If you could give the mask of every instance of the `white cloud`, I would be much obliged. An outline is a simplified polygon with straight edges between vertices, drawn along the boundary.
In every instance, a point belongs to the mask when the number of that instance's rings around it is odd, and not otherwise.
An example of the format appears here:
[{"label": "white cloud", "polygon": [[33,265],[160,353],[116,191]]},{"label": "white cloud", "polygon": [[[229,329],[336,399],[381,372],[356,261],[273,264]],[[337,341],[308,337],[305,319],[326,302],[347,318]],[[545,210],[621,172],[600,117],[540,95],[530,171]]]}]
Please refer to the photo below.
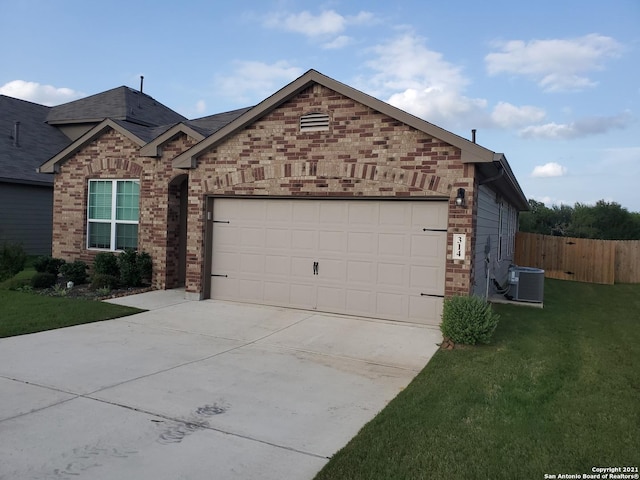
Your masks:
[{"label": "white cloud", "polygon": [[496,125],[503,128],[509,128],[520,127],[541,121],[545,118],[546,114],[544,110],[540,108],[532,106],[516,106],[506,102],[499,102],[494,108],[491,114],[491,118]]},{"label": "white cloud", "polygon": [[487,103],[485,99],[469,98],[462,93],[469,82],[461,68],[445,60],[441,53],[431,50],[427,47],[425,39],[410,30],[385,43],[379,44],[369,49],[375,56],[365,64],[375,73],[360,80],[361,88],[399,108],[446,128],[459,127],[462,119],[465,126],[472,124],[476,126],[487,123],[485,110]]},{"label": "white cloud", "polygon": [[484,58],[489,75],[495,75],[503,73],[526,76],[534,80],[546,91],[581,90],[595,86],[596,82],[586,75],[590,72],[603,69],[603,64],[605,60],[619,56],[622,51],[622,46],[613,38],[596,34],[590,34],[578,38],[568,39],[534,40],[527,43],[520,40],[514,40],[497,44],[502,51],[489,54]]},{"label": "white cloud", "polygon": [[540,166],[536,166],[532,172],[530,176],[537,178],[557,177],[564,176],[567,172],[567,168],[555,162],[550,162]]},{"label": "white cloud", "polygon": [[201,99],[196,102],[195,111],[199,114],[201,114],[205,112],[206,110],[206,103],[205,101]]},{"label": "white cloud", "polygon": [[352,41],[351,37],[341,35],[330,41],[322,45],[322,48],[327,49],[338,49],[343,48],[349,45]]},{"label": "white cloud", "polygon": [[36,82],[31,82],[20,80],[15,80],[0,86],[0,94],[1,94],[44,105],[51,106],[62,104],[84,97],[86,94],[67,88],[61,88],[48,85],[43,85]]},{"label": "white cloud", "polygon": [[634,120],[632,116],[629,112],[624,112],[614,116],[604,116],[583,118],[567,124],[558,124],[554,122],[541,125],[535,125],[524,128],[520,132],[520,136],[524,138],[551,139],[567,140],[605,133],[615,129],[626,129]]},{"label": "white cloud", "polygon": [[296,78],[303,73],[302,69],[291,65],[285,61],[278,61],[272,64],[254,61],[236,61],[233,74],[229,76],[220,76],[216,78],[216,83],[221,92],[237,101],[248,102],[260,101]]},{"label": "white cloud", "polygon": [[354,16],[344,16],[332,10],[326,10],[316,15],[306,11],[291,14],[281,13],[270,14],[264,21],[264,25],[270,28],[275,28],[302,34],[309,37],[328,36],[341,34],[349,25],[361,25],[374,23],[375,19],[373,13],[362,11]]}]

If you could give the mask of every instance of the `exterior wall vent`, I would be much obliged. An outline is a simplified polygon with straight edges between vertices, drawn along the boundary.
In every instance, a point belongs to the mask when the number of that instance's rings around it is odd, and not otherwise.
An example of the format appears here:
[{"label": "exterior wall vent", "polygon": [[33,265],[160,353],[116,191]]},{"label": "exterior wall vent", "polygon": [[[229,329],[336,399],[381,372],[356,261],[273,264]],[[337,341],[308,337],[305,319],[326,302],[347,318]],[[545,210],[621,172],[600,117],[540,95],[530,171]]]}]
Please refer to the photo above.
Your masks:
[{"label": "exterior wall vent", "polygon": [[319,112],[315,112],[300,117],[300,132],[310,132],[325,131],[329,130],[329,115],[324,113]]}]

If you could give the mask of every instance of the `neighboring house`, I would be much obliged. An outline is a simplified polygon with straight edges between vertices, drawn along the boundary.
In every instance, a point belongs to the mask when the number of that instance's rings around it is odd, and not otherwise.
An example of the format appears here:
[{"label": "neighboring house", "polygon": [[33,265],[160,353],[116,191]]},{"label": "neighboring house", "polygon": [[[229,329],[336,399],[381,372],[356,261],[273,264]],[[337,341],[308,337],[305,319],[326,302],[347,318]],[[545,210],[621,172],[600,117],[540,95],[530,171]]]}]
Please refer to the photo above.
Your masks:
[{"label": "neighboring house", "polygon": [[138,91],[123,86],[102,93],[54,107],[50,107],[0,95],[0,131],[4,133],[0,138],[0,244],[7,242],[22,244],[28,254],[52,254],[53,177],[36,173],[40,165],[70,145],[81,136],[107,118],[126,123],[131,131],[141,130],[155,137],[154,127],[187,120],[182,116]]},{"label": "neighboring house", "polygon": [[433,324],[439,324],[443,297],[458,294],[485,294],[487,273],[501,282],[512,257],[517,212],[529,206],[503,154],[498,154],[312,70],[254,107],[191,121],[182,120],[166,127],[142,127],[121,119],[106,118],[40,167],[41,172],[55,174],[53,255],[67,259],[91,262],[97,252],[133,248],[150,253],[154,263],[153,285],[161,289],[185,286],[187,297],[223,299]]},{"label": "neighboring house", "polygon": [[57,153],[69,143],[69,139],[57,129],[45,123],[51,108],[6,96],[0,94],[0,246],[6,243],[20,243],[29,255],[51,254],[52,225],[53,177],[37,174],[37,168],[45,161]]}]

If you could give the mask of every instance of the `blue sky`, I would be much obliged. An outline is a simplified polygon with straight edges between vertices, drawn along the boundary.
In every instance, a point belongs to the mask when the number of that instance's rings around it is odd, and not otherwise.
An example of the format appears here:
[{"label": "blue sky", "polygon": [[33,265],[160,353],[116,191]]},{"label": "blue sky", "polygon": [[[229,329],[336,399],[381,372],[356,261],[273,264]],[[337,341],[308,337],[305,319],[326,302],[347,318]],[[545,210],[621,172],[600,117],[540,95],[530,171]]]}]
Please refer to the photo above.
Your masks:
[{"label": "blue sky", "polygon": [[640,211],[640,1],[636,0],[544,0],[525,2],[495,0],[403,1],[188,1],[180,2],[120,0],[101,2],[62,0],[0,0],[0,40],[3,46],[0,93],[52,106],[122,85],[138,88],[140,75],[145,75],[144,92],[191,119],[258,103],[311,68],[470,139],[471,128],[477,129],[477,143],[506,155],[527,197],[553,204],[593,203],[600,199],[617,202],[631,211]]}]

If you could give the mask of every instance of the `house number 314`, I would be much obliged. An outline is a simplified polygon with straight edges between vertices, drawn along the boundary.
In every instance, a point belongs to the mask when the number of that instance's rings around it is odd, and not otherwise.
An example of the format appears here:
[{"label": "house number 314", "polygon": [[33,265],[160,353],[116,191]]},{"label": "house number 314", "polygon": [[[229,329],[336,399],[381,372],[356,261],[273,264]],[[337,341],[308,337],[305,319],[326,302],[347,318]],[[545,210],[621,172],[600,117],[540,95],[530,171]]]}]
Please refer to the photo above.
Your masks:
[{"label": "house number 314", "polygon": [[453,253],[452,258],[455,260],[464,260],[465,256],[466,244],[466,234],[453,234]]}]

